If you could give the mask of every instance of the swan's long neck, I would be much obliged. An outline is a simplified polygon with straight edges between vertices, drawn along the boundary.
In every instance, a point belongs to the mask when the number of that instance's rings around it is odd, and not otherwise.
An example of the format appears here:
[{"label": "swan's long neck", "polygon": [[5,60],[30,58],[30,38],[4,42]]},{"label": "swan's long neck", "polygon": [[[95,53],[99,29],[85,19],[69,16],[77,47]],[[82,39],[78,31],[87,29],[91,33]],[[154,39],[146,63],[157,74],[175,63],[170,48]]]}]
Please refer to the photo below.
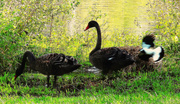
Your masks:
[{"label": "swan's long neck", "polygon": [[21,72],[23,72],[23,71],[25,67],[25,63],[28,56],[28,59],[30,62],[31,63],[35,61],[35,57],[30,51],[26,51],[23,56],[23,59],[21,65],[18,70]]},{"label": "swan's long neck", "polygon": [[101,49],[101,31],[99,25],[98,24],[94,27],[96,27],[98,37],[97,38],[97,43],[95,48],[91,51],[90,55],[91,55],[98,50]]}]

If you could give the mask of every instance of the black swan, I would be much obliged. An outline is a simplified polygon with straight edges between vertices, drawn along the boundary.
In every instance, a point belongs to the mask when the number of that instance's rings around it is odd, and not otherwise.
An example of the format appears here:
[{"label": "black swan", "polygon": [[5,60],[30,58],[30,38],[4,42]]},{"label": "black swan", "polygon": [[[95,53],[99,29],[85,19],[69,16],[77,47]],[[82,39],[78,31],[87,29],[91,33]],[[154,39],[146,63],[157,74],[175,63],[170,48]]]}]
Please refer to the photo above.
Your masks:
[{"label": "black swan", "polygon": [[103,74],[105,75],[106,74],[109,72],[114,71],[120,70],[120,69],[132,64],[133,64],[134,60],[132,56],[132,55],[129,54],[126,50],[122,50],[119,48],[115,47],[105,48],[101,49],[101,31],[99,25],[96,21],[91,21],[87,24],[89,25],[86,27],[85,31],[90,28],[95,27],[97,31],[97,37],[98,35],[97,40],[96,47],[91,51],[89,55],[89,59],[92,64],[99,69],[101,69]]},{"label": "black swan", "polygon": [[25,67],[25,63],[28,57],[30,68],[33,70],[35,70],[45,75],[47,75],[47,85],[49,88],[49,77],[50,75],[54,75],[54,81],[53,85],[54,87],[56,86],[56,82],[57,76],[63,75],[64,74],[69,73],[75,70],[81,66],[82,65],[78,64],[76,59],[71,56],[65,56],[64,54],[60,54],[54,53],[46,54],[37,58],[36,59],[32,52],[28,51],[26,51],[23,56],[23,59],[21,64],[16,71],[15,78],[15,79],[20,75],[22,74]]}]

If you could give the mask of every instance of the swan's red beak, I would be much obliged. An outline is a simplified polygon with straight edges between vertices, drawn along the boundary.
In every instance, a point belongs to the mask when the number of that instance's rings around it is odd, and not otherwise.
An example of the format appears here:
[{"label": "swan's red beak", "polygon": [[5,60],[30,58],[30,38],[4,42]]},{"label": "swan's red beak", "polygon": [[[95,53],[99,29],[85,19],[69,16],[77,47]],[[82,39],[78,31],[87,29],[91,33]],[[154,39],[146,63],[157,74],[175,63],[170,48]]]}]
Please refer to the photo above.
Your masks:
[{"label": "swan's red beak", "polygon": [[84,31],[87,31],[85,30],[89,29],[89,25],[88,25]]},{"label": "swan's red beak", "polygon": [[17,76],[16,74],[14,80],[16,80]]}]

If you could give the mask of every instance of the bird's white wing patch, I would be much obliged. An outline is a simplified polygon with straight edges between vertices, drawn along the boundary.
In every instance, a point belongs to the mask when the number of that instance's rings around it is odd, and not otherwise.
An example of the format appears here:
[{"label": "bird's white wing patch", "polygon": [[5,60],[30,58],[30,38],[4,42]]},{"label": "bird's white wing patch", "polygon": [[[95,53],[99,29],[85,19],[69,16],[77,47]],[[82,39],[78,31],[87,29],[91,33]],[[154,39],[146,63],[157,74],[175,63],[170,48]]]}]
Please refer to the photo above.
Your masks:
[{"label": "bird's white wing patch", "polygon": [[154,53],[157,54],[158,54],[162,51],[161,47],[156,47],[158,48],[154,49]]},{"label": "bird's white wing patch", "polygon": [[156,61],[160,58],[160,55],[158,54],[154,54],[153,56],[153,60]]},{"label": "bird's white wing patch", "polygon": [[154,50],[152,49],[145,48],[142,50],[144,50],[146,54],[150,55],[154,54]]},{"label": "bird's white wing patch", "polygon": [[107,59],[110,60],[111,60],[115,57],[111,57],[109,58]]},{"label": "bird's white wing patch", "polygon": [[162,48],[160,47],[158,47],[155,49],[154,50],[153,60],[156,61],[160,58],[160,54],[162,50]]}]

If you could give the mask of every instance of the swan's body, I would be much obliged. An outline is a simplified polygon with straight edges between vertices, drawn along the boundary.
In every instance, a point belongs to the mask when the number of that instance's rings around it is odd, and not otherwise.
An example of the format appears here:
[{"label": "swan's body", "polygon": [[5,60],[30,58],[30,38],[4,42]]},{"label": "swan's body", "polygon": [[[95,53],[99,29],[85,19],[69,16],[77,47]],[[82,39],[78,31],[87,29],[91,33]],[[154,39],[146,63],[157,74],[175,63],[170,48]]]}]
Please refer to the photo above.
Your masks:
[{"label": "swan's body", "polygon": [[78,61],[71,56],[65,56],[64,54],[60,54],[54,53],[46,54],[37,58],[35,58],[35,57],[30,51],[26,51],[23,56],[23,59],[21,64],[17,70],[16,71],[15,79],[20,75],[22,74],[25,67],[25,63],[27,58],[28,58],[30,67],[33,70],[35,70],[45,75],[47,75],[47,83],[49,87],[49,76],[51,75],[55,75],[54,78],[55,78],[54,83],[54,87],[56,83],[56,79],[58,75],[59,76],[73,71],[80,67],[81,65],[76,62]]},{"label": "swan's body", "polygon": [[91,55],[89,57],[90,62],[96,67],[97,67],[97,68],[102,70],[103,74],[106,74],[111,71],[115,71],[120,70],[120,69],[125,67],[133,63],[135,61],[132,58],[132,56],[128,54],[128,52],[124,50],[122,50],[116,47],[112,47],[108,48],[104,48],[97,51]]}]

